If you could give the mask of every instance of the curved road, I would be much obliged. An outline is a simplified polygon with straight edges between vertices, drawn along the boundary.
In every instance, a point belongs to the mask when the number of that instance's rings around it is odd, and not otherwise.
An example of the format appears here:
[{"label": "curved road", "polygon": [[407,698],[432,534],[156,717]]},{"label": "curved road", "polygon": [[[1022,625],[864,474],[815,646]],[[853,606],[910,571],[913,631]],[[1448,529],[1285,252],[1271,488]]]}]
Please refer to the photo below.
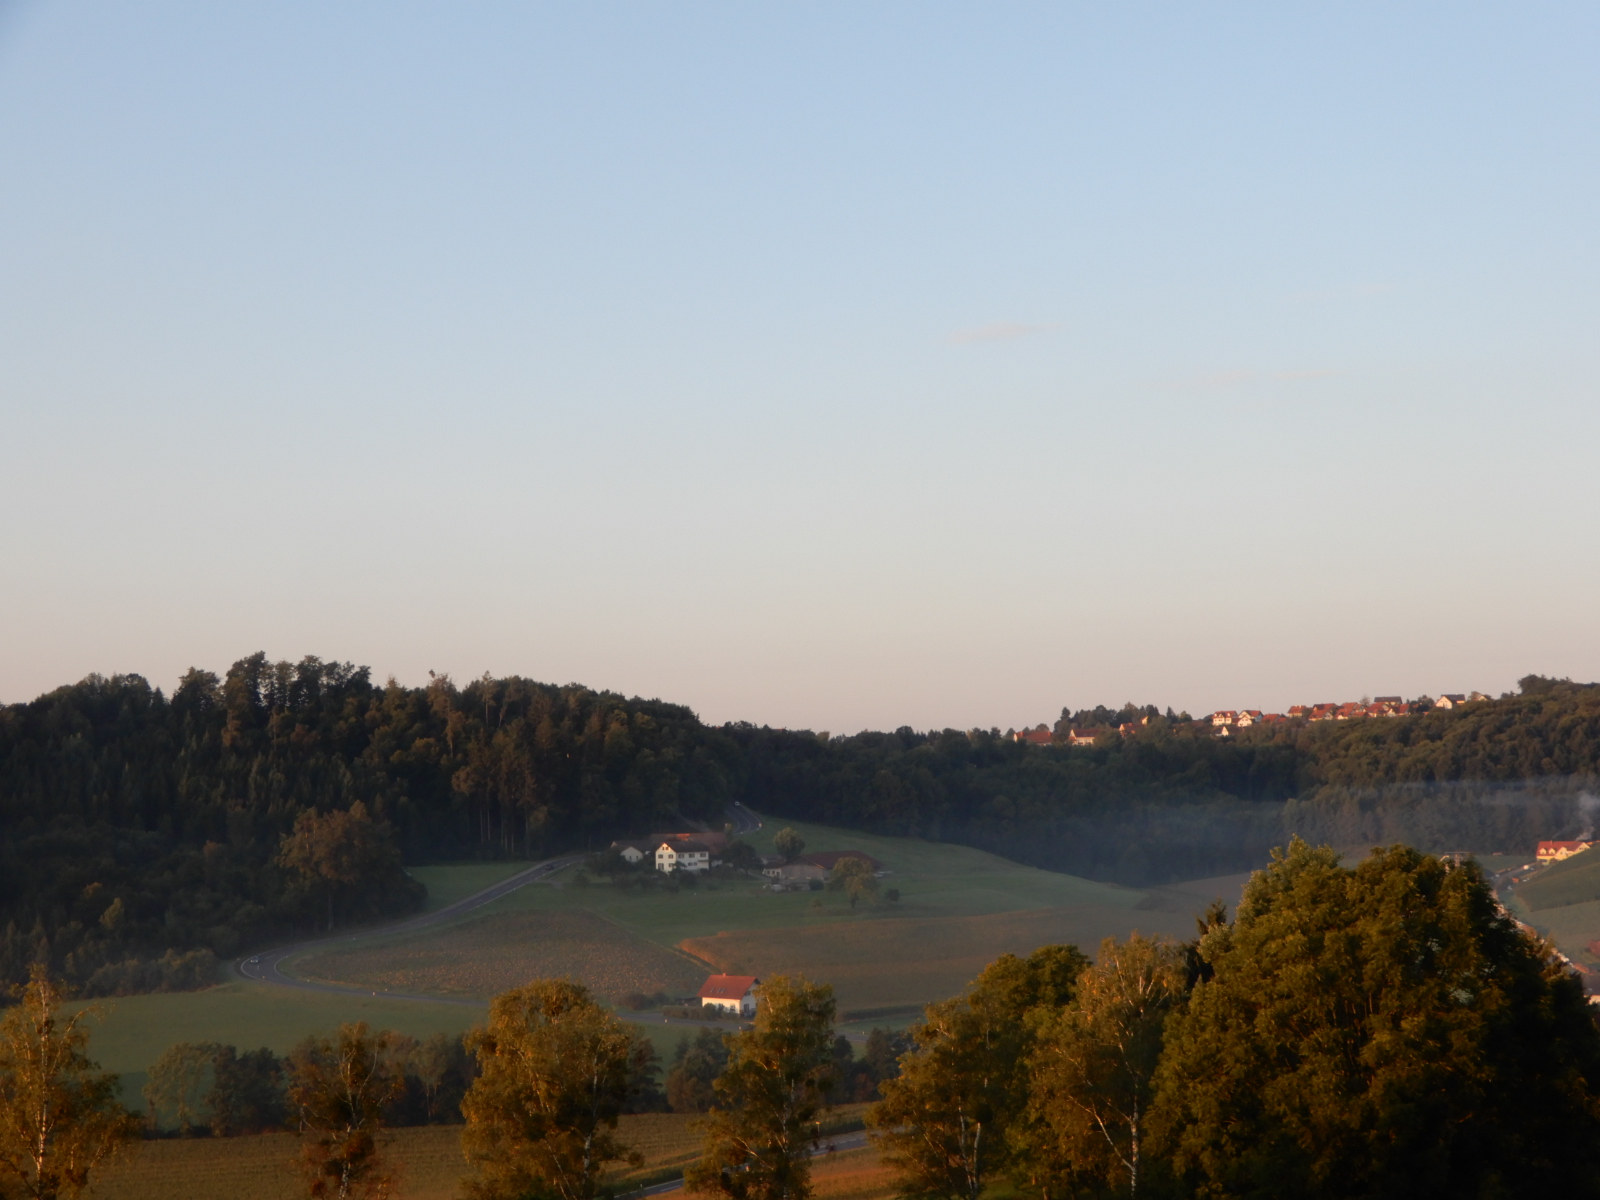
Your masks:
[{"label": "curved road", "polygon": [[[312,940],[264,952],[235,961],[235,969],[244,977],[253,981],[328,993],[377,996],[378,992],[355,987],[306,981],[285,973],[281,965],[290,957],[315,948],[379,936],[420,931],[455,919],[583,859],[586,855],[570,854],[542,861],[481,891],[434,912],[410,918],[390,925],[365,929],[357,933]],[[754,813],[736,803],[726,811],[735,835],[753,832],[761,827],[761,821]],[[384,991],[385,998],[484,1007],[485,1002],[432,995],[416,995]]]}]

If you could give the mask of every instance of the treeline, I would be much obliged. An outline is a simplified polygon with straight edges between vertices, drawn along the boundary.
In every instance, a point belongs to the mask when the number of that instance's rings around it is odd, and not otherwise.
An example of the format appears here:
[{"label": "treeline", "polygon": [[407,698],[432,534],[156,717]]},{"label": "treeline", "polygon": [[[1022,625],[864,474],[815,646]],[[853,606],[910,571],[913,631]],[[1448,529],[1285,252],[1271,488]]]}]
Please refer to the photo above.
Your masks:
[{"label": "treeline", "polygon": [[1331,851],[1296,842],[1250,882],[1234,922],[1216,905],[1191,943],[1107,939],[1091,965],[1071,946],[995,962],[963,997],[930,1007],[897,1079],[868,1119],[905,1195],[971,1200],[1005,1180],[1018,1194],[1041,1197],[1411,1197],[1600,1195],[1600,1033],[1578,978],[1538,939],[1502,911],[1474,862],[1457,866],[1398,846],[1377,852],[1350,870]]},{"label": "treeline", "polygon": [[[312,1085],[324,1070],[338,1040],[309,1035],[282,1058],[265,1047],[250,1052],[220,1043],[176,1043],[149,1068],[143,1095],[145,1136],[234,1137],[295,1128],[299,1119],[292,1097]],[[391,1128],[464,1122],[462,1103],[481,1070],[470,1035],[435,1034],[422,1041],[393,1031],[364,1032],[374,1071],[388,1078],[374,1119]],[[728,1064],[728,1050],[723,1033],[707,1028],[682,1038],[665,1070],[651,1039],[635,1033],[628,1053],[629,1077],[619,1113],[669,1112],[701,1115],[716,1107],[715,1083]],[[899,1076],[898,1059],[912,1044],[906,1033],[874,1028],[859,1058],[850,1040],[841,1034],[832,1042],[833,1098],[842,1103],[879,1100],[879,1084]]]},{"label": "treeline", "polygon": [[679,706],[512,678],[478,680],[461,687],[440,676],[421,689],[373,684],[366,669],[312,658],[274,664],[258,653],[236,663],[222,676],[190,670],[169,698],[138,676],[97,677],[0,710],[0,983],[20,983],[32,962],[44,963],[74,984],[102,994],[185,984],[188,966],[162,958],[201,950],[224,957],[288,932],[412,910],[422,894],[399,863],[477,856],[520,856],[607,843],[614,836],[700,818],[720,821],[737,769],[732,743]]},{"label": "treeline", "polygon": [[[290,1097],[297,1086],[303,1088],[323,1071],[334,1043],[313,1036],[305,1039],[282,1059],[267,1048],[241,1052],[236,1046],[214,1043],[179,1043],[169,1047],[150,1068],[143,1094],[146,1135],[233,1137],[291,1128],[298,1122]],[[400,1127],[461,1121],[460,1104],[478,1071],[462,1037],[438,1033],[423,1041],[388,1031],[374,1036],[372,1054],[377,1071],[391,1078],[379,1109],[383,1124]]]},{"label": "treeline", "polygon": [[256,653],[221,675],[191,669],[169,697],[138,676],[95,677],[0,711],[0,982],[17,983],[39,962],[95,995],[179,988],[213,977],[214,963],[271,938],[414,910],[422,895],[403,863],[604,848],[613,838],[698,822],[718,826],[733,799],[775,816],[978,846],[1035,866],[1139,885],[1252,869],[1291,833],[1345,847],[1400,839],[1429,849],[1529,851],[1539,838],[1577,835],[1587,823],[1582,792],[1600,772],[1600,687],[1528,676],[1517,694],[1415,717],[1259,727],[1220,739],[1209,726],[1146,705],[1062,715],[1137,726],[1132,737],[1108,736],[1092,747],[1030,746],[993,730],[863,733],[846,738],[738,724],[708,728],[685,707],[511,677],[458,685],[442,676],[417,689],[373,682],[365,668],[313,658],[275,663]]},{"label": "treeline", "polygon": [[1592,824],[1584,795],[1600,774],[1600,687],[1528,676],[1515,694],[1418,716],[1260,726],[1218,738],[1210,725],[1137,705],[1062,715],[1136,726],[1129,738],[1112,734],[1087,747],[1027,745],[992,730],[866,733],[844,738],[742,725],[727,727],[742,751],[742,797],[757,810],[795,819],[975,845],[1036,866],[1140,885],[1253,869],[1292,834],[1346,846],[1405,840],[1429,849],[1528,852],[1539,839],[1577,835]]}]

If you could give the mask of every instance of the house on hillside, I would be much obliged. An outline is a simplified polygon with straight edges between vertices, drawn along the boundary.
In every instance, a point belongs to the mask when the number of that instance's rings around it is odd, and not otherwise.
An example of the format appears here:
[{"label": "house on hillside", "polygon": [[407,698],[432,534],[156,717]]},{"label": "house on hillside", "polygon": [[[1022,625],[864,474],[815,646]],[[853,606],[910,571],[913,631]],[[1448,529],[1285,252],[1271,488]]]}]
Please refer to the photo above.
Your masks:
[{"label": "house on hillside", "polygon": [[713,856],[725,849],[729,840],[727,835],[719,832],[691,833],[656,833],[646,838],[614,841],[611,845],[627,863],[634,865],[652,858],[656,869],[668,873],[675,869],[708,870],[713,862]]},{"label": "house on hillside", "polygon": [[1593,841],[1561,841],[1540,841],[1537,846],[1536,860],[1541,864],[1563,861],[1593,846]]},{"label": "house on hillside", "polygon": [[1234,724],[1238,718],[1235,710],[1219,710],[1212,713],[1210,719],[1213,726],[1225,726]]},{"label": "house on hillside", "polygon": [[1042,723],[1035,728],[1013,732],[1013,741],[1036,745],[1047,746],[1052,744],[1052,735],[1050,729]]},{"label": "house on hillside", "polygon": [[865,852],[853,850],[817,852],[804,855],[792,862],[785,863],[781,859],[769,864],[764,861],[762,874],[780,884],[794,884],[826,879],[838,862],[847,858],[861,859],[876,873],[885,870],[885,864]]},{"label": "house on hillside", "polygon": [[1068,736],[1068,744],[1072,746],[1093,746],[1099,737],[1107,731],[1098,727],[1092,729],[1080,729],[1070,730]]},{"label": "house on hillside", "polygon": [[1261,710],[1241,710],[1238,715],[1236,723],[1241,728],[1249,727],[1259,723],[1263,720],[1263,714]]},{"label": "house on hillside", "polygon": [[1468,698],[1465,694],[1442,694],[1435,699],[1434,707],[1440,709],[1452,709],[1466,703]]},{"label": "house on hillside", "polygon": [[696,872],[709,870],[711,865],[711,848],[708,843],[695,839],[664,840],[655,850],[655,869],[664,873],[682,870]]},{"label": "house on hillside", "polygon": [[757,1003],[757,992],[760,982],[758,977],[712,974],[697,993],[703,1007],[716,1008],[739,1016],[749,1016],[755,1014]]}]

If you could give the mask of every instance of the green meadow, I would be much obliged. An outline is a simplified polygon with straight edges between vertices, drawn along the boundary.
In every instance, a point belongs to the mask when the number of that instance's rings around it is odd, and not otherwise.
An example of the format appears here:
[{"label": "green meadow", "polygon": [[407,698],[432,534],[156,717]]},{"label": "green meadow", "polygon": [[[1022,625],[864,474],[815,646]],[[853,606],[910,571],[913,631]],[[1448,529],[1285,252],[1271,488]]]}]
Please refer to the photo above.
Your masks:
[{"label": "green meadow", "polygon": [[[437,928],[407,935],[346,934],[330,949],[307,951],[284,965],[291,974],[359,991],[331,993],[277,987],[237,979],[203,992],[135,997],[99,1002],[106,1016],[92,1037],[94,1053],[106,1068],[123,1073],[126,1098],[135,1104],[148,1067],[174,1041],[215,1041],[284,1052],[303,1037],[354,1019],[416,1036],[464,1030],[483,1020],[490,995],[540,976],[580,978],[610,1001],[635,991],[690,995],[709,971],[798,972],[834,984],[847,1025],[906,1024],[926,1002],[956,993],[996,956],[1069,940],[1092,952],[1102,938],[1132,932],[1189,937],[1195,916],[1213,897],[1235,905],[1243,875],[1143,891],[1034,869],[971,848],[770,820],[747,840],[768,854],[776,831],[791,823],[812,850],[862,849],[887,864],[882,887],[899,889],[902,899],[851,907],[837,892],[776,893],[755,879],[672,890],[619,889],[572,868]],[[527,864],[470,864],[415,867],[436,909],[492,884]],[[636,1025],[666,1058],[691,1029],[647,1020]],[[403,999],[391,993],[439,997],[439,1001]]]}]

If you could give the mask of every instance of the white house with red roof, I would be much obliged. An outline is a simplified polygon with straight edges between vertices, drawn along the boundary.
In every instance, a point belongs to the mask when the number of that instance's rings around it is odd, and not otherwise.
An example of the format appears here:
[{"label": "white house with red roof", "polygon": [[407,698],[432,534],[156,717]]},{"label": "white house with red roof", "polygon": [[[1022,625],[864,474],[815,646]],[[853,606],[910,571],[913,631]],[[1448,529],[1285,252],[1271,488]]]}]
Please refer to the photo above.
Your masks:
[{"label": "white house with red roof", "polygon": [[698,993],[702,1006],[717,1008],[736,1015],[749,1016],[755,1013],[757,1002],[757,991],[760,982],[758,977],[714,974],[709,977]]}]

